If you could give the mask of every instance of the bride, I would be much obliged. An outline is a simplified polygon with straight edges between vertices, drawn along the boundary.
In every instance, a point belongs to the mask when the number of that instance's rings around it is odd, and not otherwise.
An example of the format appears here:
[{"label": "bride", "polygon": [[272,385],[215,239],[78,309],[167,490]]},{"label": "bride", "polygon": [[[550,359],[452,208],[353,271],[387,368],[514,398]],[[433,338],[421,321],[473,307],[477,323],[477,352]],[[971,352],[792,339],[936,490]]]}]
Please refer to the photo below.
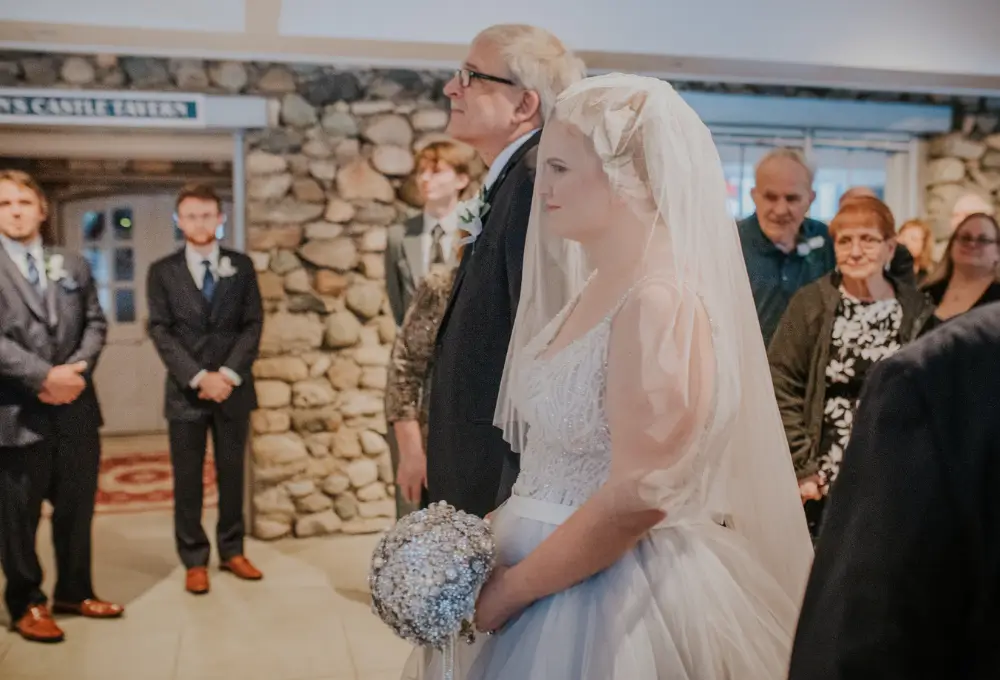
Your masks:
[{"label": "bride", "polygon": [[[726,207],[726,182],[709,130],[669,85],[654,79],[616,74],[587,79],[563,92],[542,137],[520,301],[495,420],[522,460],[513,496],[492,517],[501,564],[479,596],[475,625],[490,634],[472,646],[459,645],[455,677],[471,680],[775,680],[785,677],[798,610],[813,553],[779,416],[735,224]],[[441,657],[435,653],[412,656],[410,676],[441,677]]]}]

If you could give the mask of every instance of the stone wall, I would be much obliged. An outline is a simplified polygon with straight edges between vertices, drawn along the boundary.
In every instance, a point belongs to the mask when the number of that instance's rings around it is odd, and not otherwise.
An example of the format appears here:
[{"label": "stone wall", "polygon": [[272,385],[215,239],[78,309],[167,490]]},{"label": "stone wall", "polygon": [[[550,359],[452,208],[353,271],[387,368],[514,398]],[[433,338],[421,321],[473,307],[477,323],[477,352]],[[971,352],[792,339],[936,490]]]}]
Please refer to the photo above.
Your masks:
[{"label": "stone wall", "polygon": [[[391,524],[395,509],[383,407],[386,367],[395,331],[383,289],[386,228],[416,211],[413,188],[405,179],[412,169],[412,149],[441,136],[448,117],[441,92],[447,73],[398,70],[345,70],[315,65],[224,62],[101,55],[65,55],[0,52],[0,86],[57,87],[258,94],[270,99],[270,128],[247,135],[247,249],[257,268],[266,311],[261,357],[255,368],[261,408],[252,417],[254,535],[264,539],[343,532],[356,533],[380,531]],[[999,101],[819,89],[681,82],[678,89],[716,92],[951,104],[956,109],[956,134],[934,141],[928,211],[941,215],[959,187],[976,186],[996,197],[1000,184],[1000,140],[995,136]]]},{"label": "stone wall", "polygon": [[391,524],[395,509],[383,403],[389,355],[396,331],[384,292],[386,229],[416,211],[414,191],[406,179],[413,169],[413,149],[441,137],[448,118],[441,90],[447,75],[435,72],[343,70],[317,66],[159,59],[155,58],[7,53],[0,55],[0,85],[258,94],[269,98],[271,128],[247,134],[247,250],[256,265],[266,313],[260,359],[254,369],[260,406],[252,418],[254,536],[265,539],[333,533],[362,533],[383,530]]},{"label": "stone wall", "polygon": [[928,148],[926,210],[938,238],[947,238],[949,229],[949,216],[956,201],[968,192],[977,194],[993,205],[1000,215],[1000,125],[994,120],[992,127],[996,131],[985,134],[974,129],[970,131],[959,130],[932,140]]}]

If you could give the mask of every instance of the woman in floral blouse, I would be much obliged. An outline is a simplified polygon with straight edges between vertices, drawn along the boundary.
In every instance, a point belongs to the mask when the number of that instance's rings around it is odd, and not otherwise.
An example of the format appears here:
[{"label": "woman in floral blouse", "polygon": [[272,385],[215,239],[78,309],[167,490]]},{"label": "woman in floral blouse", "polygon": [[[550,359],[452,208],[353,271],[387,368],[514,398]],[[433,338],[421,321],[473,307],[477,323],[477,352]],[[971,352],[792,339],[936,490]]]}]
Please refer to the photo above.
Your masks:
[{"label": "woman in floral blouse", "polygon": [[385,400],[387,422],[392,426],[400,449],[400,459],[396,479],[397,493],[401,493],[409,503],[426,507],[426,450],[429,377],[437,332],[449,300],[457,267],[435,264],[418,286],[394,344],[389,369]]},{"label": "woman in floral blouse", "polygon": [[876,198],[864,197],[846,202],[829,226],[837,263],[836,271],[799,291],[791,301],[769,346],[769,358],[775,390],[813,535],[818,535],[823,506],[849,440],[855,411],[867,371],[876,362],[891,355],[914,338],[933,310],[928,300],[913,287],[891,279],[886,271],[896,246],[894,218],[888,207]]}]

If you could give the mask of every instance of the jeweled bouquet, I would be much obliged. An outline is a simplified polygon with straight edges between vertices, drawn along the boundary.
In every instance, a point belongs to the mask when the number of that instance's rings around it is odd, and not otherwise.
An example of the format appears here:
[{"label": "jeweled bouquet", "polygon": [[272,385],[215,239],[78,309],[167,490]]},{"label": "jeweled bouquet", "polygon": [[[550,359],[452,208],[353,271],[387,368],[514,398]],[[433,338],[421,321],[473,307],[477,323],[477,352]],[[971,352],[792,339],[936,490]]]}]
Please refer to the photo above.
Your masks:
[{"label": "jeweled bouquet", "polygon": [[400,637],[414,644],[442,649],[457,635],[471,635],[471,623],[478,594],[492,572],[496,558],[496,548],[490,525],[482,519],[440,502],[404,517],[380,540],[373,554],[369,578],[374,612]]}]

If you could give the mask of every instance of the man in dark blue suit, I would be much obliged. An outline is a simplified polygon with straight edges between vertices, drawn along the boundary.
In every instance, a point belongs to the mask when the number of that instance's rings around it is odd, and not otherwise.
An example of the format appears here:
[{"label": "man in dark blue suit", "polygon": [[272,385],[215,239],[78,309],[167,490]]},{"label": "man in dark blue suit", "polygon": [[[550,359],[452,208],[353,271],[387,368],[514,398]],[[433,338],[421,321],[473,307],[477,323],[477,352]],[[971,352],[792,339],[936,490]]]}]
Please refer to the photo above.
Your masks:
[{"label": "man in dark blue suit", "polygon": [[966,314],[877,365],[868,377],[841,472],[833,488],[799,624],[790,669],[790,680],[909,680],[915,678],[947,678],[951,680],[984,680],[998,677],[1000,663],[1000,449],[1000,302]]},{"label": "man in dark blue suit", "polygon": [[245,580],[259,580],[263,575],[245,558],[243,508],[245,455],[250,415],[257,405],[251,370],[257,357],[263,322],[261,297],[252,261],[244,254],[220,247],[216,237],[224,219],[220,199],[211,187],[194,185],[183,188],[176,202],[176,221],[187,242],[183,248],[151,265],[148,275],[149,334],[167,370],[165,400],[174,482],[175,541],[181,560],[187,569],[186,590],[197,595],[208,592],[209,542],[201,523],[203,496],[203,470],[208,433],[212,435],[219,499],[217,543],[222,568]]}]

